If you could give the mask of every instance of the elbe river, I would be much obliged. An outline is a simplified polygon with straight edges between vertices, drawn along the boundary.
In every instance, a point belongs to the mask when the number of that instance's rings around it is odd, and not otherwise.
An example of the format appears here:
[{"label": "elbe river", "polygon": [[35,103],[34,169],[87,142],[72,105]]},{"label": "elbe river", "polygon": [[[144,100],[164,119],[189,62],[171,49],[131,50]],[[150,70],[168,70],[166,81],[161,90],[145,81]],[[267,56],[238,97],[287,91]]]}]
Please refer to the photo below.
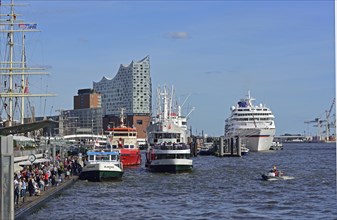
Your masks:
[{"label": "elbe river", "polygon": [[[78,181],[59,196],[49,201],[39,210],[26,219],[31,219],[129,219],[251,219],[337,219],[336,174],[336,144],[300,143],[284,143],[284,150],[261,152],[250,152],[248,156],[238,157],[230,157],[200,156],[193,158],[194,169],[192,173],[176,174],[161,174],[148,172],[144,166],[144,157],[142,165],[138,167],[126,168],[122,181],[110,182],[96,182]],[[271,169],[274,164],[290,178],[285,180],[269,181],[261,181],[261,174]]]}]

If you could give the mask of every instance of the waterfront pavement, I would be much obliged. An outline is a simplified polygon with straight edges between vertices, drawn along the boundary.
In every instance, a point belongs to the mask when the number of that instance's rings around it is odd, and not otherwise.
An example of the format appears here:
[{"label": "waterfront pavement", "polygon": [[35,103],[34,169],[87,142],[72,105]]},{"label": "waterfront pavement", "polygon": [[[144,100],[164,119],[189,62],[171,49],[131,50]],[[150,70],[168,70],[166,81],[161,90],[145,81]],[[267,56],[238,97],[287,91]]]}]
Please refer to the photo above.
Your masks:
[{"label": "waterfront pavement", "polygon": [[20,200],[18,205],[15,205],[14,214],[15,214],[15,218],[16,220],[23,219],[27,218],[27,217],[39,208],[43,206],[46,202],[53,198],[57,195],[61,193],[64,189],[72,185],[78,178],[78,176],[70,176],[70,178],[62,181],[58,186],[49,186],[45,191],[41,191],[40,195],[38,196],[29,196],[29,193],[26,193],[26,195],[24,203],[22,202],[22,198],[18,199]]}]

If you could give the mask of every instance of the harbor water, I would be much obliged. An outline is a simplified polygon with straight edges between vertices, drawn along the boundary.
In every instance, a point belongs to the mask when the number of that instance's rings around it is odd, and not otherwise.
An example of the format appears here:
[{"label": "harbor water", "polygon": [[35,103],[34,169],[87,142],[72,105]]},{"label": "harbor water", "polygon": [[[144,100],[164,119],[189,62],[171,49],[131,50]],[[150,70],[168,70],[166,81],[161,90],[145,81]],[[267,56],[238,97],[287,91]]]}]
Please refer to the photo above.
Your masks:
[{"label": "harbor water", "polygon": [[[250,152],[248,156],[238,157],[229,157],[201,156],[194,158],[194,169],[192,173],[178,174],[161,174],[148,172],[144,166],[144,159],[141,167],[126,168],[122,181],[112,182],[96,182],[78,181],[70,188],[66,190],[59,196],[49,201],[38,211],[26,219],[337,219],[336,180],[336,144],[295,143],[284,143],[284,150],[261,152]],[[270,181],[261,181],[261,174],[271,169],[274,164],[290,178],[284,180]]]}]

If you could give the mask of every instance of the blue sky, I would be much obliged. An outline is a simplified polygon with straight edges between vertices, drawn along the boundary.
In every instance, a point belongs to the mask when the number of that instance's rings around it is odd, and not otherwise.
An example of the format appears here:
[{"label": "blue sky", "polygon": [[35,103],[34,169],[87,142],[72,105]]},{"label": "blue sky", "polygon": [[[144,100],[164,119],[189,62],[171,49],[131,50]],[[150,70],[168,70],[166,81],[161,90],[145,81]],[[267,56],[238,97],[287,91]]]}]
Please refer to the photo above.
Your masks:
[{"label": "blue sky", "polygon": [[189,94],[191,95],[184,107],[186,114],[193,106],[197,109],[190,115],[189,124],[195,134],[203,132],[209,135],[222,135],[224,130],[224,119],[230,115],[230,107],[250,91],[257,104],[262,103],[271,108],[276,118],[277,134],[309,132],[313,134],[317,131],[312,125],[308,127],[304,122],[324,115],[329,108],[335,95],[335,72],[334,1],[107,1],[39,1],[23,1],[31,5],[19,9],[26,21],[38,22],[38,27],[42,32],[32,37],[30,58],[33,65],[37,63],[49,67],[48,90],[58,95],[48,99],[45,114],[56,114],[55,109],[72,109],[74,96],[78,89],[92,87],[92,82],[100,80],[103,76],[112,77],[116,74],[120,64],[128,64],[133,60],[140,60],[146,56],[150,55],[152,83],[154,89],[159,85],[173,85],[182,102]]}]

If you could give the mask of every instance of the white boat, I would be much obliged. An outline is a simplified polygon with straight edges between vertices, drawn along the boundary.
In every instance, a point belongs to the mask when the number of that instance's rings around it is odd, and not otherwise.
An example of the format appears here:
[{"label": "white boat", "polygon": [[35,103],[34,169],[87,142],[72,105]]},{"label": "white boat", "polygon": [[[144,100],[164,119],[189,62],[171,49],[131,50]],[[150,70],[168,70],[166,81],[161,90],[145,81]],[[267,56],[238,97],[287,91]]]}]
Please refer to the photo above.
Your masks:
[{"label": "white boat", "polygon": [[123,166],[120,160],[120,154],[119,150],[105,149],[95,149],[87,152],[87,160],[84,167],[83,167],[79,177],[82,180],[94,181],[115,180],[121,179],[124,173]]},{"label": "white boat", "polygon": [[212,155],[214,153],[213,150],[213,142],[207,143],[208,142],[204,143],[202,147],[201,147],[199,151],[199,155]]},{"label": "white boat", "polygon": [[181,116],[180,107],[176,108],[173,107],[173,91],[170,92],[165,86],[162,91],[158,89],[157,115],[152,119],[151,124],[147,127],[148,143],[149,145],[146,156],[146,166],[150,171],[157,172],[180,172],[193,170],[193,161],[190,157],[191,152],[188,143],[188,139],[189,135],[186,122],[188,117]]},{"label": "white boat", "polygon": [[193,162],[190,158],[190,148],[187,144],[181,143],[162,143],[153,145],[149,148],[146,154],[146,162],[145,166],[152,172],[164,172],[173,173],[188,172],[192,171],[193,166]]},{"label": "white boat", "polygon": [[270,146],[270,150],[283,150],[283,144],[277,141],[274,142],[273,140],[271,147]]},{"label": "white boat", "polygon": [[255,99],[251,97],[248,91],[248,98],[240,99],[236,106],[231,106],[231,115],[226,119],[225,124],[225,137],[231,138],[232,137],[241,137],[241,143],[243,144],[252,151],[262,151],[269,150],[273,140],[275,133],[275,129],[274,116],[272,112],[269,108],[264,105],[254,106],[253,102]]},{"label": "white boat", "polygon": [[249,149],[243,145],[241,147],[241,155],[247,155],[249,153]]}]

